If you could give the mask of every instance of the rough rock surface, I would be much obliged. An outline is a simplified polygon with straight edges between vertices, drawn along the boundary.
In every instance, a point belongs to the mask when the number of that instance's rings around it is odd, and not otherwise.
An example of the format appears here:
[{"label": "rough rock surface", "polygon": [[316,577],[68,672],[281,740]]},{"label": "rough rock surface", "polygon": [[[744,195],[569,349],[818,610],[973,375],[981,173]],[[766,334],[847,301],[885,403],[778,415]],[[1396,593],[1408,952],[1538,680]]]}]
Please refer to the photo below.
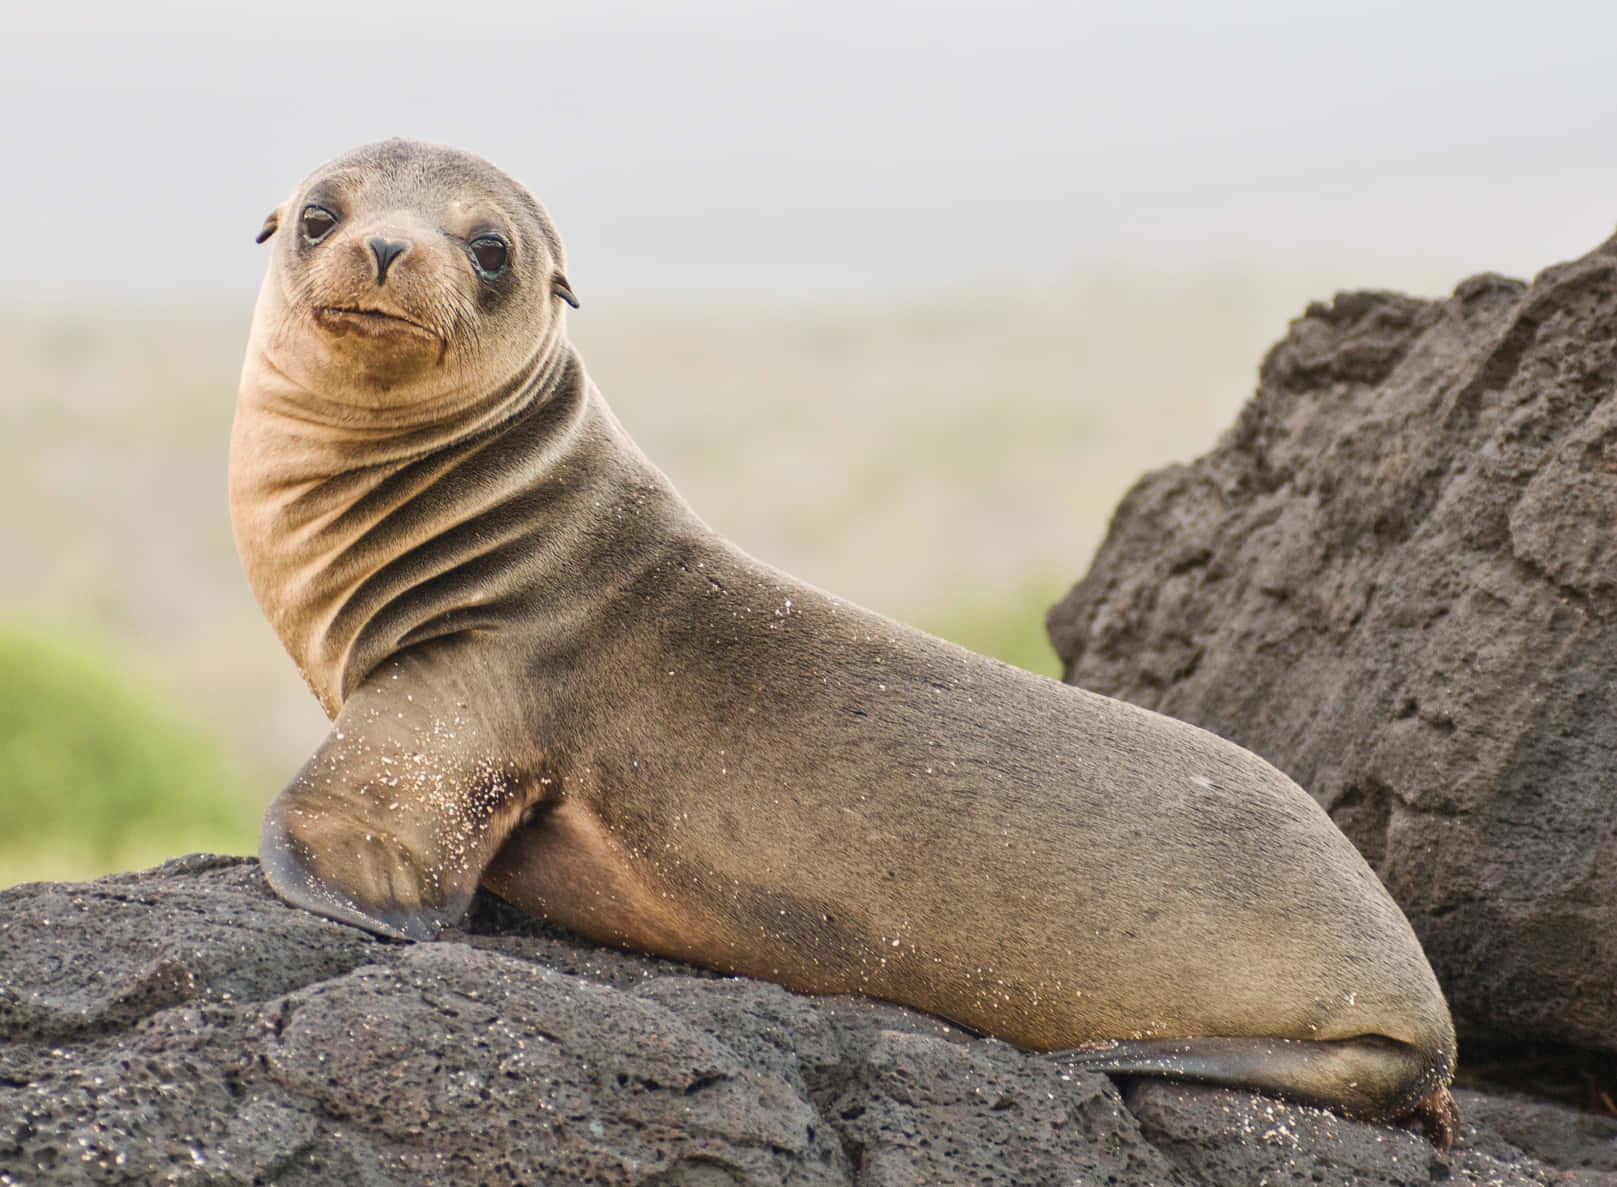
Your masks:
[{"label": "rough rock surface", "polygon": [[1617,1052],[1617,467],[1617,238],[1582,259],[1546,270],[1530,285],[1486,274],[1463,282],[1445,302],[1363,291],[1310,307],[1264,361],[1256,395],[1210,455],[1148,475],[1126,496],[1088,573],[1048,618],[1069,681],[1203,725],[1261,754],[1309,789],[1367,856],[1411,919],[1449,996],[1463,1038],[1541,1039]]},{"label": "rough rock surface", "polygon": [[396,944],[282,905],[250,859],[196,856],[86,884],[32,884],[0,892],[0,1184],[520,1184],[926,1184],[1541,1183],[1617,1183],[1617,1124],[1560,1107],[1461,1093],[1468,1121],[1454,1150],[1439,1154],[1422,1137],[1236,1092],[1140,1082],[1125,1099],[1106,1076],[1064,1072],[1058,1056],[1024,1053],[894,1006],[856,999],[798,997],[777,987],[602,948],[537,924],[492,899],[479,899],[465,929],[436,944]]}]

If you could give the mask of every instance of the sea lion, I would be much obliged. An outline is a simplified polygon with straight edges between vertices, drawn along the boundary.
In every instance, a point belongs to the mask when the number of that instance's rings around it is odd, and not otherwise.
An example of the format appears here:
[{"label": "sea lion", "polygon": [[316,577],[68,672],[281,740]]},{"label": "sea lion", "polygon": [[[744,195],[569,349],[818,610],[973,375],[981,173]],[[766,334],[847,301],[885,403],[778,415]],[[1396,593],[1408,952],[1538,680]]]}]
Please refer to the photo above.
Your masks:
[{"label": "sea lion", "polygon": [[1263,760],[1206,731],[981,657],[825,594],[742,553],[702,523],[616,422],[565,336],[563,305],[576,305],[555,227],[527,190],[481,159],[445,147],[395,140],[351,151],[315,172],[263,224],[273,244],[245,358],[231,447],[230,494],[237,545],[258,600],[335,725],[325,742],[265,813],[259,851],[271,886],[291,903],[386,935],[426,940],[460,917],[477,885],[591,938],[821,993],[860,993],[905,1003],[1082,1066],[1246,1086],[1370,1119],[1424,1115],[1440,1143],[1452,1133],[1453,1028],[1443,996],[1409,924],[1364,861],[1311,798]]}]

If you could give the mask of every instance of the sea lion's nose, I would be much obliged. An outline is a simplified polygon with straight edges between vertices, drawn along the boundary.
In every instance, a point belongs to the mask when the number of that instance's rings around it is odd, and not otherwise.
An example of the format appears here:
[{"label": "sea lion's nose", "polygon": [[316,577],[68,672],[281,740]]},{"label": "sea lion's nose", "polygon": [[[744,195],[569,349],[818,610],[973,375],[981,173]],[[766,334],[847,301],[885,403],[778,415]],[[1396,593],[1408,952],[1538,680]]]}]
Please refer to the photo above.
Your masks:
[{"label": "sea lion's nose", "polygon": [[387,273],[393,261],[407,250],[408,244],[402,241],[388,240],[378,236],[368,239],[367,244],[376,261],[377,271],[377,283],[379,287],[385,284]]}]

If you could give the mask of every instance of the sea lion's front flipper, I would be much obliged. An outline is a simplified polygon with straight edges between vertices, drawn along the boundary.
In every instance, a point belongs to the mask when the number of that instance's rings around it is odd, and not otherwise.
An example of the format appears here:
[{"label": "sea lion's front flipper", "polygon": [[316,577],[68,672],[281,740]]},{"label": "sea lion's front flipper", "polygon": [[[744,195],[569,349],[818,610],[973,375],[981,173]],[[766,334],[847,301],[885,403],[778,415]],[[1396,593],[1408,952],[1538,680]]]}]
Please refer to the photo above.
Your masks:
[{"label": "sea lion's front flipper", "polygon": [[502,753],[484,724],[464,702],[434,695],[393,671],[351,695],[322,746],[266,810],[260,833],[259,856],[270,884],[281,897],[299,907],[388,936],[425,941],[461,918],[487,865],[527,807],[530,779],[485,757]]}]

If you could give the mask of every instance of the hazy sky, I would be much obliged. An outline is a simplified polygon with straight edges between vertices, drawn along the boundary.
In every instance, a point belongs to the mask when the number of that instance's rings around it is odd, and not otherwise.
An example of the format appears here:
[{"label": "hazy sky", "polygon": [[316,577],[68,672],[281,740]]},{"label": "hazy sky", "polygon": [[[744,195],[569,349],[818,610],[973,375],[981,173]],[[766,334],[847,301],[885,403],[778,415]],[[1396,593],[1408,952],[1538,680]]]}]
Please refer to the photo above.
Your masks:
[{"label": "hazy sky", "polygon": [[252,239],[265,213],[317,164],[354,144],[401,133],[478,150],[531,186],[559,221],[584,307],[655,302],[860,305],[1063,283],[1093,265],[1167,276],[1215,267],[1262,274],[1313,272],[1324,286],[1433,289],[1485,268],[1522,274],[1589,249],[1617,226],[1617,4],[1591,3],[1109,3],[633,3],[401,0],[373,7],[259,0],[252,4],[8,4],[0,16],[0,226],[0,307],[248,305],[264,263]]}]

